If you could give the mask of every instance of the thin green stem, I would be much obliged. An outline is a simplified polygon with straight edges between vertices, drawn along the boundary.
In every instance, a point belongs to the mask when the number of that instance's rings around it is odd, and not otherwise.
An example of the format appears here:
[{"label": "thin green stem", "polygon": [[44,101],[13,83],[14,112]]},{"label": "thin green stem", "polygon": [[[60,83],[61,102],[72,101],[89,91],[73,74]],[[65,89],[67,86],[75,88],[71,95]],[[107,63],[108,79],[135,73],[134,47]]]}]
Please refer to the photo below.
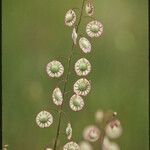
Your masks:
[{"label": "thin green stem", "polygon": [[[69,78],[69,74],[70,70],[71,62],[73,54],[74,47],[75,47],[74,43],[72,43],[71,51],[70,55],[68,59],[68,66],[66,75],[64,84],[63,93],[63,98],[65,96],[67,84]],[[61,124],[62,115],[63,103],[60,108],[59,116],[57,130],[56,136],[54,144],[53,150],[56,150],[59,137],[60,132],[60,128]],[[80,25],[83,13],[84,4],[85,0],[83,0],[82,3],[81,11],[78,23],[76,28],[76,32],[78,32],[79,26]]]},{"label": "thin green stem", "polygon": [[60,111],[64,114],[64,118],[65,117],[67,122],[70,123],[70,119],[68,115],[62,110]]},{"label": "thin green stem", "polygon": [[83,16],[83,19],[90,19],[95,20],[97,19],[91,16]]}]

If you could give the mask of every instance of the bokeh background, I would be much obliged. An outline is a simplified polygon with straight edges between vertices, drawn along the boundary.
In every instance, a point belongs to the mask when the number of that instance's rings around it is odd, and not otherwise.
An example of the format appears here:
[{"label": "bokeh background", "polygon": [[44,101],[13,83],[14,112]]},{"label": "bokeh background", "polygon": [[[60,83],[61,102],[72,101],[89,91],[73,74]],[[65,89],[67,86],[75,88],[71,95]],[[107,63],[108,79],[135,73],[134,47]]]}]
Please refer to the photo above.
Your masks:
[{"label": "bokeh background", "polygon": [[[12,0],[2,0],[2,69],[3,87],[2,91],[3,97],[3,144],[9,144],[9,149],[14,150],[43,150],[47,146],[52,146],[52,141],[56,133],[56,128],[58,116],[50,109],[56,106],[53,106],[50,94],[60,79],[51,80],[47,75],[45,71],[45,67],[48,62],[54,59],[60,60],[66,68],[67,63],[66,58],[71,47],[71,29],[64,25],[64,15],[69,8],[76,7],[81,7],[82,0]],[[101,38],[91,40],[92,46],[92,52],[84,57],[89,59],[92,65],[92,72],[87,78],[92,81],[92,91],[85,100],[86,106],[81,112],[76,113],[71,111],[68,104],[70,94],[66,99],[64,110],[69,114],[72,122],[74,136],[74,140],[78,142],[82,141],[82,131],[85,126],[95,123],[94,115],[97,109],[108,110],[113,110],[118,112],[118,116],[122,123],[124,132],[120,139],[116,141],[120,146],[122,150],[148,150],[148,59],[148,4],[147,0],[115,0],[111,1],[101,0],[94,0],[95,10],[95,17],[103,23],[104,27],[104,32]],[[35,119],[36,114],[43,109],[49,110],[55,116],[53,125],[47,129],[41,129],[36,126]],[[83,56],[78,46],[75,53],[72,63],[71,77],[69,81],[68,90],[72,89],[73,83],[78,79],[73,70],[73,66],[76,60]],[[84,18],[81,23],[79,32],[86,36],[85,31],[85,26],[91,20]],[[66,143],[66,137],[61,135],[61,144]],[[66,125],[64,119],[63,126]],[[97,146],[96,150],[101,149]]]}]

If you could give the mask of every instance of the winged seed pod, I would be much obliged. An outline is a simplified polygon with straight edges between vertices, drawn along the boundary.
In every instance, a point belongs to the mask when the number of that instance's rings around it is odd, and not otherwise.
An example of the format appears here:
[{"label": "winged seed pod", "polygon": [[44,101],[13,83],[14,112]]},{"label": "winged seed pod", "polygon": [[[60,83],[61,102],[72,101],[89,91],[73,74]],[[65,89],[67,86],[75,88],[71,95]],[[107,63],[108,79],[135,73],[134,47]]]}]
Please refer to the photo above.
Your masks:
[{"label": "winged seed pod", "polygon": [[75,12],[71,9],[69,10],[68,10],[65,16],[65,24],[70,27],[73,26],[76,20],[76,16]]},{"label": "winged seed pod", "polygon": [[60,88],[56,87],[58,88],[55,88],[53,92],[52,97],[54,104],[58,105],[62,105],[63,100],[63,96],[61,91]]},{"label": "winged seed pod", "polygon": [[91,44],[87,38],[83,37],[81,39],[80,37],[79,44],[79,45],[81,49],[84,53],[88,53],[91,52]]},{"label": "winged seed pod", "polygon": [[70,140],[72,136],[72,128],[70,123],[69,122],[66,129],[66,133],[68,140]]},{"label": "winged seed pod", "polygon": [[48,112],[44,110],[45,111],[41,111],[41,112],[37,114],[36,118],[36,122],[39,127],[42,128],[46,128],[50,126],[53,122],[53,116]]},{"label": "winged seed pod", "polygon": [[101,36],[101,35],[103,32],[103,26],[99,21],[95,20],[90,22],[89,22],[86,27],[86,33],[87,33],[89,37],[94,38],[92,37],[97,37]]},{"label": "winged seed pod", "polygon": [[74,94],[70,99],[70,108],[74,111],[78,111],[82,110],[82,109],[84,106],[84,101],[82,97],[76,94]]},{"label": "winged seed pod", "polygon": [[63,75],[64,71],[64,68],[62,64],[58,61],[54,60],[54,61],[49,62],[46,67],[46,71],[50,78],[51,77],[56,77],[57,78]]},{"label": "winged seed pod", "polygon": [[93,149],[92,145],[88,142],[86,141],[82,141],[81,143],[80,141],[79,147],[80,145],[80,150],[93,150]]},{"label": "winged seed pod", "polygon": [[110,141],[105,135],[103,142],[102,149],[103,150],[120,150],[120,146],[119,148],[118,144],[115,143]]},{"label": "winged seed pod", "polygon": [[117,119],[112,121],[106,126],[106,131],[105,131],[107,136],[110,138],[115,139],[121,136],[122,132],[122,127],[120,121]]},{"label": "winged seed pod", "polygon": [[78,95],[86,96],[90,91],[91,89],[91,85],[89,81],[85,78],[80,78],[82,79],[77,80],[74,85],[74,92]]},{"label": "winged seed pod", "polygon": [[80,149],[79,145],[75,142],[71,141],[71,142],[66,143],[63,148],[63,150],[80,150]]},{"label": "winged seed pod", "polygon": [[91,65],[89,61],[85,58],[82,58],[78,60],[75,64],[75,71],[78,76],[85,76],[89,74],[91,70]]},{"label": "winged seed pod", "polygon": [[74,44],[76,45],[77,41],[77,38],[78,36],[76,32],[76,28],[73,28],[72,35],[72,39]]},{"label": "winged seed pod", "polygon": [[94,12],[94,7],[91,0],[87,0],[85,7],[86,14],[89,16],[92,16]]}]

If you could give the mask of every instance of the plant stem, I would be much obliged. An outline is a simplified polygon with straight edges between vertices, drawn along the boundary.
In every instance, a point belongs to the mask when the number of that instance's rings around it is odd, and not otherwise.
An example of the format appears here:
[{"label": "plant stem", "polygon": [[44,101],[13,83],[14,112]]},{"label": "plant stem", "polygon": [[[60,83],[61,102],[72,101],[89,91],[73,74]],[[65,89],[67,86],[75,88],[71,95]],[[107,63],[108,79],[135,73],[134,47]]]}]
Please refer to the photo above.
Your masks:
[{"label": "plant stem", "polygon": [[[74,47],[75,47],[74,43],[72,43],[71,51],[70,55],[68,59],[68,66],[66,75],[64,84],[63,93],[63,98],[64,98],[66,91],[66,89],[69,77],[70,67],[73,54]],[[61,122],[62,115],[63,103],[60,108],[59,115],[58,123],[56,136],[54,145],[53,150],[56,150],[59,137]],[[82,6],[80,11],[81,11],[79,18],[79,20],[76,28],[76,32],[78,33],[79,25],[80,25],[83,13],[84,4],[85,0],[82,1]]]}]

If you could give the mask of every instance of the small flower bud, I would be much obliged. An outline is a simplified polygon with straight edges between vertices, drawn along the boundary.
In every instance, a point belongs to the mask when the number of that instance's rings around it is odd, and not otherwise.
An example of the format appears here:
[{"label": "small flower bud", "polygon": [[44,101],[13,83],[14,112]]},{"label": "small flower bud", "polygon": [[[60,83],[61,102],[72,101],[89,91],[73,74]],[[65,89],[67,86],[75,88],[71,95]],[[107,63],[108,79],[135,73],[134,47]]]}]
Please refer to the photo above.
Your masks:
[{"label": "small flower bud", "polygon": [[117,116],[117,112],[113,112],[113,116]]},{"label": "small flower bud", "polygon": [[77,38],[78,36],[76,32],[76,28],[73,28],[72,37],[73,42],[76,46],[77,40]]},{"label": "small flower bud", "polygon": [[72,136],[72,128],[70,123],[68,123],[68,125],[66,129],[66,132],[68,140],[70,140]]}]

